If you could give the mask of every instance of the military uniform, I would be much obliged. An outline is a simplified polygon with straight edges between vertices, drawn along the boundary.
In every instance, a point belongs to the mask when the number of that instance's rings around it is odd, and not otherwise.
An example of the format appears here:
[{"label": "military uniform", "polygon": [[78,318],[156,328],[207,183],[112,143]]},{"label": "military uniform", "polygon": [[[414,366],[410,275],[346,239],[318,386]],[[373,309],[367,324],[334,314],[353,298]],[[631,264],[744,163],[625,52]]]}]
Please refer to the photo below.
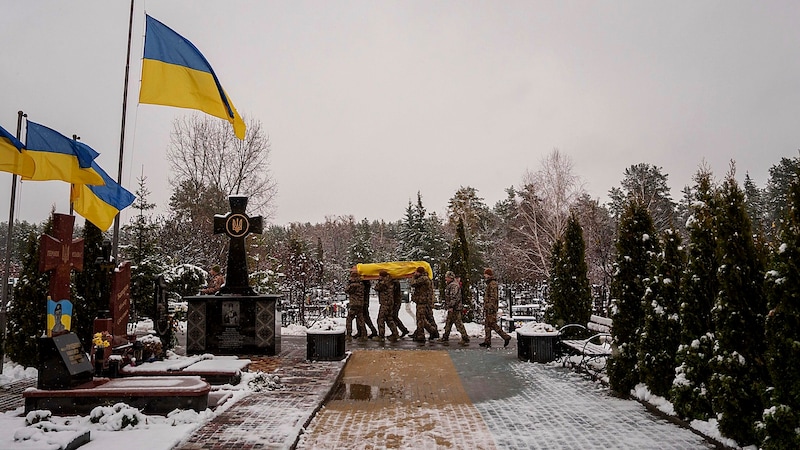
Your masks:
[{"label": "military uniform", "polygon": [[500,327],[497,322],[497,315],[499,307],[499,290],[497,281],[494,279],[492,270],[487,268],[485,272],[486,280],[486,287],[484,299],[485,321],[485,341],[479,345],[486,347],[491,347],[491,331],[493,330],[504,339],[504,347],[507,346],[512,337]]},{"label": "military uniform", "polygon": [[401,333],[401,338],[409,333],[409,331],[399,317],[399,312],[402,306],[403,301],[402,290],[399,281],[393,279],[392,284],[393,291],[392,289],[393,298],[392,313],[395,324]]},{"label": "military uniform", "polygon": [[379,338],[383,340],[385,336],[385,327],[387,324],[392,334],[389,337],[390,340],[395,341],[399,338],[398,330],[393,317],[393,306],[394,302],[393,287],[393,283],[391,277],[387,274],[382,274],[376,284],[375,289],[378,294],[380,306],[377,319],[377,329]]},{"label": "military uniform", "polygon": [[461,291],[461,285],[453,278],[447,277],[451,280],[447,285],[445,289],[445,306],[447,309],[447,316],[442,341],[448,341],[451,328],[454,324],[461,335],[461,344],[469,344],[469,338],[462,320],[462,309],[463,307]]},{"label": "military uniform", "polygon": [[366,340],[366,329],[364,321],[364,288],[360,276],[356,272],[351,272],[349,283],[346,289],[349,298],[348,311],[346,322],[346,338],[350,340],[352,333],[352,322],[355,318],[358,333],[361,339]]},{"label": "military uniform", "polygon": [[416,324],[417,328],[413,334],[414,339],[420,341],[425,341],[425,331],[427,330],[432,340],[439,337],[435,324],[429,322],[428,317],[432,310],[431,302],[432,296],[432,284],[426,273],[415,272],[410,283],[414,289],[411,300],[416,304]]}]

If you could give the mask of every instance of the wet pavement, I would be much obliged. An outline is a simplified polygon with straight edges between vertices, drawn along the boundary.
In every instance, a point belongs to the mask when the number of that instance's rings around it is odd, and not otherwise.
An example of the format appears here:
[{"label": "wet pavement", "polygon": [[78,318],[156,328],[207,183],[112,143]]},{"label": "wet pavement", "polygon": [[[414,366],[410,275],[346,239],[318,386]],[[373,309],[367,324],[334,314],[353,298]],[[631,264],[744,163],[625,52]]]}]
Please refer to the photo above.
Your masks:
[{"label": "wet pavement", "polygon": [[[354,341],[347,344],[347,358],[342,361],[306,361],[306,336],[283,336],[280,355],[255,359],[250,371],[260,370],[278,375],[284,387],[276,391],[254,392],[232,405],[224,405],[214,419],[199,428],[175,448],[184,449],[223,449],[356,448],[593,449],[691,449],[716,448],[712,441],[651,412],[637,401],[615,397],[605,386],[559,365],[522,362],[517,359],[515,341],[507,348],[482,349],[474,338],[469,347],[434,342],[416,343],[407,338],[395,343],[364,342]],[[0,408],[8,410],[22,405],[21,390],[36,380],[23,380],[0,392]]]}]

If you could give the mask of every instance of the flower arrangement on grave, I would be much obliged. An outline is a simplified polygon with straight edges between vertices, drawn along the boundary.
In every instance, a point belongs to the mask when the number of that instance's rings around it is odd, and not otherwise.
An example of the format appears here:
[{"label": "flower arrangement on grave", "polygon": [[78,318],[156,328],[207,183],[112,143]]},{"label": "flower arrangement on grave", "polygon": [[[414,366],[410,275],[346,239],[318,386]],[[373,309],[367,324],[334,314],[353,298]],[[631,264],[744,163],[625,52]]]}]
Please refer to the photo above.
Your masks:
[{"label": "flower arrangement on grave", "polygon": [[162,343],[160,338],[156,336],[152,335],[147,335],[140,337],[136,340],[142,345],[142,360],[144,361],[161,356],[162,352]]},{"label": "flower arrangement on grave", "polygon": [[96,350],[97,349],[104,349],[110,346],[110,342],[111,336],[108,332],[104,331],[100,332],[94,334],[93,337],[92,342]]}]

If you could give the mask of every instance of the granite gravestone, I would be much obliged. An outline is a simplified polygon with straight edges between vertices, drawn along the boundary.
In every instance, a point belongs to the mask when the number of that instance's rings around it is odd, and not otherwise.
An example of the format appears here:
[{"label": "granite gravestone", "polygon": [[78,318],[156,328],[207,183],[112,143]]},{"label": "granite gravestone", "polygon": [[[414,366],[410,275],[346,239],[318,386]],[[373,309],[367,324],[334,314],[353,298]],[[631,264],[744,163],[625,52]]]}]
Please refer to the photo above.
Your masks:
[{"label": "granite gravestone", "polygon": [[280,317],[277,311],[277,305],[280,295],[259,295],[249,284],[245,240],[249,233],[262,233],[262,217],[249,217],[246,213],[247,197],[231,196],[229,200],[232,211],[225,215],[216,215],[214,219],[214,234],[226,234],[231,240],[227,259],[226,282],[217,294],[185,297],[188,305],[187,318],[187,353],[194,354],[210,353],[237,355],[243,354],[274,355],[280,351]]},{"label": "granite gravestone", "polygon": [[118,266],[117,270],[113,274],[111,282],[111,288],[109,302],[109,311],[111,312],[112,324],[111,334],[115,344],[126,343],[128,340],[128,326],[130,310],[130,291],[131,269],[130,262],[126,261]]},{"label": "granite gravestone", "polygon": [[73,332],[52,337],[40,337],[39,342],[39,359],[37,388],[54,390],[67,389],[92,381],[94,370],[77,336]]}]

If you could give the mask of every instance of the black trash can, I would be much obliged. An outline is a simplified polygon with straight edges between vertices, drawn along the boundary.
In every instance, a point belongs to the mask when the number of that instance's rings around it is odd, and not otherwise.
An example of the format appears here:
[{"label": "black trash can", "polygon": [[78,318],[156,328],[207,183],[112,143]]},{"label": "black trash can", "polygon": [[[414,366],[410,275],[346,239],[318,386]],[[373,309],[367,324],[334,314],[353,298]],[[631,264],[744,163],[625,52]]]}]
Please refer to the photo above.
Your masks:
[{"label": "black trash can", "polygon": [[307,334],[307,360],[338,361],[343,359],[345,355],[345,330],[339,331],[329,331],[317,332],[309,331]]},{"label": "black trash can", "polygon": [[521,332],[516,332],[517,336],[517,341],[518,359],[526,362],[531,360],[531,345],[532,337],[525,335],[519,333]]},{"label": "black trash can", "polygon": [[533,333],[521,331],[517,331],[518,353],[518,360],[545,363],[554,361],[556,357],[555,352],[555,344],[558,337],[558,332],[537,332]]}]

